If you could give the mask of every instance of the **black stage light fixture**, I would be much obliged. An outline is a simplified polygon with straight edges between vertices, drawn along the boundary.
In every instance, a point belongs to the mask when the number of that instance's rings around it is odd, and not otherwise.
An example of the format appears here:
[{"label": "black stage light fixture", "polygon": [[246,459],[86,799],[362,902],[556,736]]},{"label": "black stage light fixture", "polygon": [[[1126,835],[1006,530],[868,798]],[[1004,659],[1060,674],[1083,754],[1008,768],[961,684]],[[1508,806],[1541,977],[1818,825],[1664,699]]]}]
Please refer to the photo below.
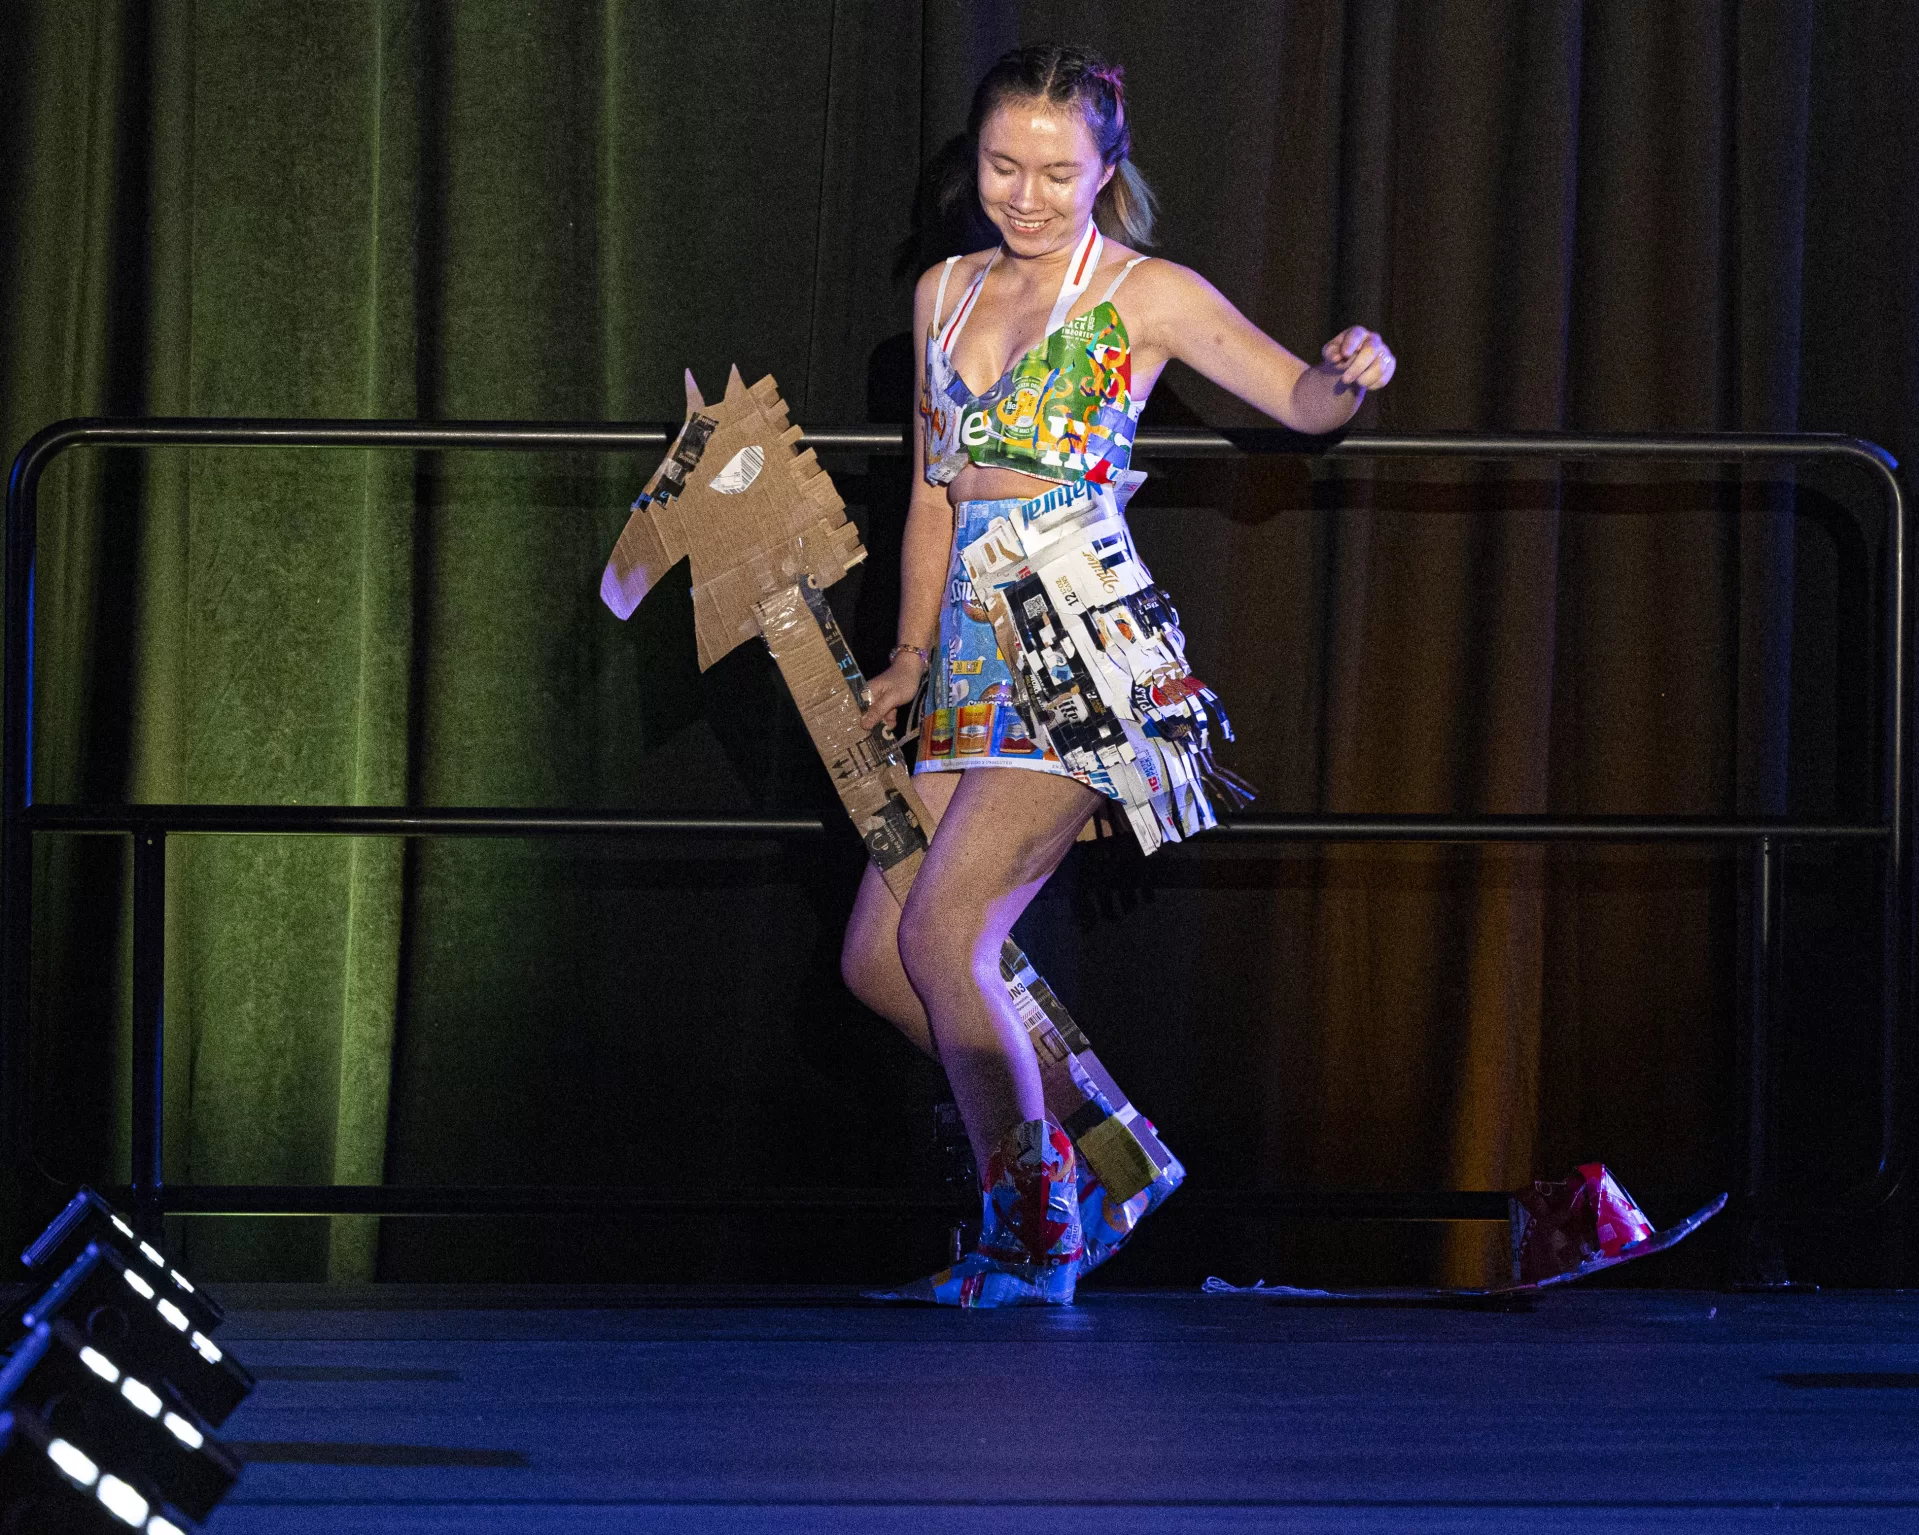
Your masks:
[{"label": "black stage light fixture", "polygon": [[255,1387],[250,1373],[198,1328],[172,1293],[162,1293],[143,1263],[128,1258],[118,1247],[102,1242],[91,1242],[54,1282],[25,1308],[21,1322],[29,1331],[60,1316],[71,1320],[92,1346],[146,1382],[165,1381],[209,1423],[219,1426]]},{"label": "black stage light fixture", "polygon": [[205,1421],[164,1380],[146,1380],[123,1368],[111,1349],[92,1344],[70,1320],[59,1318],[36,1326],[16,1347],[0,1375],[0,1401],[30,1409],[57,1438],[110,1453],[115,1470],[151,1502],[169,1504],[195,1522],[204,1522],[238,1479],[241,1466],[213,1436]]},{"label": "black stage light fixture", "polygon": [[89,1188],[82,1188],[22,1255],[22,1260],[42,1287],[67,1270],[92,1242],[114,1247],[162,1294],[167,1295],[201,1333],[211,1335],[224,1319],[223,1310],[213,1298],[198,1288],[155,1246],[139,1237],[130,1221]]},{"label": "black stage light fixture", "polygon": [[182,1527],[155,1509],[151,1495],[103,1464],[96,1454],[51,1429],[39,1415],[23,1403],[0,1408],[0,1529],[14,1535],[187,1535]]}]

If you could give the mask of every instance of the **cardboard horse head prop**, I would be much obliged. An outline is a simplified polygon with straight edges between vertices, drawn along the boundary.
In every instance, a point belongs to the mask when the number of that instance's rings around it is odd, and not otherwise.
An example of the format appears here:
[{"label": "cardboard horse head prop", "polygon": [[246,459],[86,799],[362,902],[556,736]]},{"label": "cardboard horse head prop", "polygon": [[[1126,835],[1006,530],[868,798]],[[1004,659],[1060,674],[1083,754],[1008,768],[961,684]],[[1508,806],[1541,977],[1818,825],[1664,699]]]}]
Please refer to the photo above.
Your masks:
[{"label": "cardboard horse head prop", "polygon": [[762,629],[754,605],[798,583],[829,587],[867,555],[836,491],[811,450],[795,452],[802,428],[789,424],[786,406],[771,375],[748,388],[735,367],[722,400],[709,407],[687,371],[687,417],[667,456],[644,488],[608,562],[601,584],[602,599],[619,618],[626,619],[655,584],[681,559],[689,557],[699,665],[702,672]]}]

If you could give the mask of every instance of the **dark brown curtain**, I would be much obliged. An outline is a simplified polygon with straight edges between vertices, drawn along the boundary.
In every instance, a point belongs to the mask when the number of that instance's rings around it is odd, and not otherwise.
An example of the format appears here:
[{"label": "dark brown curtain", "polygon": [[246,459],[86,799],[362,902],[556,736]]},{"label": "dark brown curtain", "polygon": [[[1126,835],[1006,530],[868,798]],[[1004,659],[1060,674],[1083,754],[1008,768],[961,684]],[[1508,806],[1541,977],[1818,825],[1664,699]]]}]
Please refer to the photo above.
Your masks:
[{"label": "dark brown curtain", "polygon": [[[495,4],[119,5],[14,7],[0,23],[18,106],[0,131],[0,412],[9,452],[48,419],[97,412],[666,419],[681,369],[773,371],[807,425],[906,418],[911,277],[946,247],[915,197],[921,168],[953,140],[979,70],[1015,41],[1085,37],[1126,65],[1142,166],[1164,199],[1162,255],[1194,266],[1297,352],[1360,320],[1392,339],[1402,371],[1359,423],[1392,429],[1843,430],[1910,453],[1919,383],[1919,24],[1902,4],[1316,0],[1261,6]],[[1504,1187],[1602,1157],[1662,1220],[1732,1183],[1744,877],[1731,856],[1695,851],[1347,848],[1075,855],[1022,936],[1194,1176],[1110,1281],[1483,1279],[1499,1262],[1499,1230],[1283,1225],[1234,1209],[1238,1190]],[[174,895],[170,1175],[183,1181],[630,1181],[655,1187],[934,1186],[922,1119],[937,1081],[837,986],[832,957],[859,859],[841,842],[824,855],[217,839],[183,852]],[[1135,525],[1240,733],[1229,757],[1273,810],[1876,814],[1877,526],[1845,477],[1322,464],[1152,462]],[[694,676],[684,595],[662,590],[625,629],[596,608],[591,585],[643,463],[177,454],[67,462],[48,483],[37,770],[42,796],[815,809],[831,799],[759,656]],[[207,1273],[265,1277],[874,1279],[932,1266],[944,1245],[934,1225],[710,1222],[194,1223],[190,1250]],[[1817,1197],[1858,1178],[1874,1157],[1876,941],[1869,861],[1809,853],[1794,863],[1779,1112],[1794,1186]],[[124,1176],[124,877],[116,849],[44,850],[31,1081],[40,1165],[66,1179]],[[891,641],[903,480],[896,462],[833,464],[875,558],[832,598],[869,662]],[[1892,1226],[1862,1220],[1789,1232],[1802,1273],[1873,1278]],[[1175,366],[1146,423],[1253,425],[1247,409]],[[1705,1278],[1717,1258],[1702,1242],[1655,1277]],[[23,1224],[51,1186],[22,1171]]]}]

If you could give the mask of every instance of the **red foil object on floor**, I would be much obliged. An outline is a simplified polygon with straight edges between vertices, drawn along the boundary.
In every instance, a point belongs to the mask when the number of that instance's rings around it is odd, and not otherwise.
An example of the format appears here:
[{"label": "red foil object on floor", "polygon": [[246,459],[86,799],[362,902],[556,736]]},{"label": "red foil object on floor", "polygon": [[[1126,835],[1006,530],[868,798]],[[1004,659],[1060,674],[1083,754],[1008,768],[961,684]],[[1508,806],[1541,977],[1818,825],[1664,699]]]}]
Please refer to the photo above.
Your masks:
[{"label": "red foil object on floor", "polygon": [[1536,1182],[1511,1196],[1511,1236],[1514,1284],[1532,1284],[1576,1271],[1595,1260],[1616,1259],[1624,1248],[1654,1235],[1654,1226],[1602,1163],[1582,1164],[1565,1182]]},{"label": "red foil object on floor", "polygon": [[1617,1265],[1669,1249],[1724,1209],[1728,1196],[1723,1193],[1662,1232],[1658,1231],[1602,1163],[1579,1166],[1565,1182],[1537,1182],[1508,1196],[1513,1272],[1511,1284],[1486,1289],[1408,1288],[1336,1291],[1267,1285],[1236,1286],[1216,1277],[1207,1279],[1203,1287],[1207,1294],[1258,1294],[1278,1304],[1463,1304],[1508,1308],[1541,1292]]}]

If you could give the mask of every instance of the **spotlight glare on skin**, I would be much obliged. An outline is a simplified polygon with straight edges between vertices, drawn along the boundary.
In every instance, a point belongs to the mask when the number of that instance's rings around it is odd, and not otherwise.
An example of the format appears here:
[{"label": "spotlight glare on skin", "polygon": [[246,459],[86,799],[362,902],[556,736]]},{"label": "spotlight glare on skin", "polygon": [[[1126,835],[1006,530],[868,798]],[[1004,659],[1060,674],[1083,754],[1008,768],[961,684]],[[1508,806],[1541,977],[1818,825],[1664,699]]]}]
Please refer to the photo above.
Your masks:
[{"label": "spotlight glare on skin", "polygon": [[162,1405],[161,1398],[143,1383],[130,1376],[122,1382],[121,1393],[125,1399],[148,1418],[153,1418],[159,1415]]},{"label": "spotlight glare on skin", "polygon": [[92,1372],[109,1384],[119,1381],[121,1373],[115,1365],[91,1347],[83,1347],[80,1353],[80,1359]]},{"label": "spotlight glare on skin", "polygon": [[71,1479],[84,1487],[91,1487],[99,1475],[96,1464],[82,1452],[63,1439],[53,1439],[48,1446],[47,1454],[57,1467]]},{"label": "spotlight glare on skin", "polygon": [[128,1285],[144,1298],[150,1300],[154,1298],[155,1292],[152,1286],[141,1276],[130,1269],[123,1270],[123,1275]]},{"label": "spotlight glare on skin", "polygon": [[150,1504],[134,1488],[110,1474],[101,1478],[97,1492],[100,1502],[125,1523],[138,1527],[146,1520]]}]

